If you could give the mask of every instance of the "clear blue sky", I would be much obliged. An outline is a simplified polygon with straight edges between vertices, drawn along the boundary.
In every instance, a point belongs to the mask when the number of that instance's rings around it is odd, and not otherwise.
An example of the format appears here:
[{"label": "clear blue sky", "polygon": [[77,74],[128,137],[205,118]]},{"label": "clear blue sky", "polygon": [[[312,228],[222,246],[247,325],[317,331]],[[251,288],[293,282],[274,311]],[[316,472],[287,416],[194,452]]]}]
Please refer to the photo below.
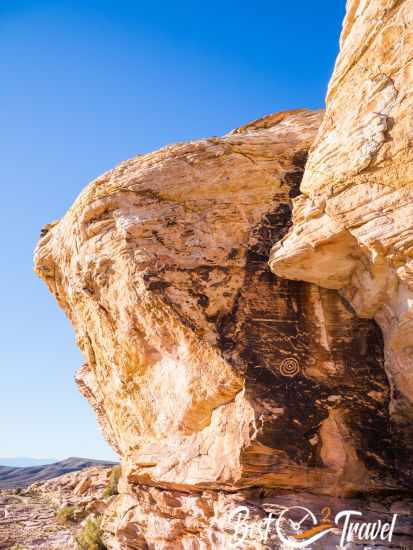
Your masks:
[{"label": "clear blue sky", "polygon": [[299,107],[322,108],[326,87],[336,56],[345,0],[281,1],[142,1],[37,1],[3,0],[0,4],[0,155],[1,159],[0,244],[3,260],[0,275],[0,367],[0,456],[64,457],[71,456],[113,458],[112,452],[102,438],[88,404],[77,391],[72,376],[82,362],[71,327],[42,282],[32,273],[32,253],[42,225],[62,216],[86,183],[122,160],[176,141],[222,134],[239,125],[270,112]]}]

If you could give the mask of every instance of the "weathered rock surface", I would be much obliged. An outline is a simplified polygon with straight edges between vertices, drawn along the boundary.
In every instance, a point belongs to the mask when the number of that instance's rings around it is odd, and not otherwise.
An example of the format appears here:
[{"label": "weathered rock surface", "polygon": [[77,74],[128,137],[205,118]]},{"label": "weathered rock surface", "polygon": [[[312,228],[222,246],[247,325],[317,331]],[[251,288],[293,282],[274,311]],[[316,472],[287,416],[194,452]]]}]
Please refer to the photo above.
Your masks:
[{"label": "weathered rock surface", "polygon": [[56,512],[46,499],[35,497],[24,497],[7,494],[5,489],[4,492],[0,492],[0,550],[17,548],[45,550],[76,550],[76,545],[72,529],[59,523],[56,519]]},{"label": "weathered rock surface", "polygon": [[[411,488],[413,473],[411,446],[413,431],[413,188],[412,118],[413,0],[349,0],[341,40],[341,49],[327,95],[327,110],[305,167],[308,150],[314,139],[323,114],[306,111],[279,113],[246,125],[223,137],[171,146],[124,162],[89,185],[62,220],[45,228],[36,253],[36,268],[74,325],[86,362],[77,375],[78,386],[94,407],[106,437],[122,458],[121,494],[101,506],[106,543],[113,550],[156,548],[230,548],[233,532],[221,520],[239,504],[247,507],[253,517],[262,518],[267,506],[306,505],[320,516],[323,507],[359,509],[370,517],[399,513],[397,544],[411,544],[411,506],[396,495]],[[78,497],[91,490],[85,479],[74,490]],[[275,539],[260,548],[279,548],[280,541]],[[337,540],[323,540],[323,548],[335,548]],[[340,500],[356,494],[363,493],[364,500]]]},{"label": "weathered rock surface", "polygon": [[[94,408],[106,438],[122,458],[122,493],[105,513],[105,526],[112,548],[227,548],[224,532],[215,541],[208,526],[222,511],[217,502],[233,504],[232,497],[247,502],[254,485],[271,490],[289,489],[338,496],[381,491],[394,492],[403,488],[393,453],[401,446],[393,433],[388,411],[389,385],[385,375],[381,332],[373,321],[359,318],[336,290],[277,278],[266,265],[271,245],[283,237],[290,227],[291,199],[297,195],[308,151],[323,114],[304,110],[271,115],[219,138],[174,145],[125,162],[88,185],[62,220],[45,227],[36,252],[36,269],[72,322],[87,362],[77,373],[77,383]],[[194,514],[204,518],[197,527]],[[174,513],[165,512],[164,507],[177,508]]]},{"label": "weathered rock surface", "polygon": [[[38,482],[19,494],[10,489],[0,490],[0,549],[5,550],[17,547],[29,550],[79,550],[75,538],[82,525],[82,518],[90,514],[102,514],[114,498],[105,496],[105,489],[112,469],[92,467],[60,476],[51,480]],[[79,521],[62,523],[57,516],[60,509],[71,506],[79,513]],[[80,493],[78,487],[88,487]]]},{"label": "weathered rock surface", "polygon": [[280,281],[269,272],[266,263],[271,242],[283,235],[289,225],[291,197],[296,194],[307,152],[322,114],[307,111],[279,114],[246,126],[223,138],[177,145],[128,161],[95,181],[82,193],[67,215],[41,238],[36,256],[36,268],[72,321],[87,361],[76,376],[79,386],[95,408],[107,438],[120,453],[128,481],[181,489],[197,487],[231,489],[255,485],[306,489],[332,494],[397,487],[390,457],[392,445],[387,413],[388,390],[382,367],[381,337],[373,323],[357,319],[337,294],[302,283]]},{"label": "weathered rock surface", "polygon": [[77,506],[98,513],[100,508],[104,509],[102,502],[105,497],[105,490],[108,486],[112,468],[92,467],[79,471],[66,474],[50,480],[38,482],[31,485],[26,492],[29,494],[33,493],[40,497],[45,497],[57,509],[66,506]]},{"label": "weathered rock surface", "polygon": [[[413,541],[412,517],[413,504],[411,500],[386,497],[375,499],[337,498],[325,496],[317,497],[307,493],[293,494],[272,492],[259,489],[247,489],[234,494],[221,492],[207,491],[196,494],[141,486],[134,488],[132,493],[119,495],[109,504],[104,517],[105,542],[110,550],[141,550],[154,549],[173,550],[182,549],[229,550],[238,548],[244,550],[285,550],[290,547],[285,541],[294,542],[291,519],[303,519],[303,510],[294,508],[298,506],[312,511],[317,518],[329,517],[334,518],[337,513],[344,510],[362,510],[362,521],[374,523],[378,521],[390,523],[396,513],[396,525],[391,542],[379,538],[368,543],[358,540],[356,535],[345,546],[346,550],[380,550],[390,548],[411,548]],[[337,550],[340,546],[342,531],[342,521],[338,526],[307,548],[318,550]],[[301,525],[303,530],[312,527],[311,521],[305,520]]]},{"label": "weathered rock surface", "polygon": [[[254,488],[232,493],[217,491],[184,492],[147,486],[136,486],[117,496],[106,496],[111,469],[91,468],[64,475],[52,480],[39,482],[17,496],[12,490],[0,490],[0,549],[23,548],[27,550],[79,550],[76,540],[89,518],[102,518],[103,540],[108,550],[143,549],[161,548],[165,550],[188,549],[221,549],[242,548],[246,550],[271,550],[285,548],[274,523],[276,518],[290,509],[289,515],[280,522],[281,532],[285,537],[293,535],[289,519],[294,518],[294,507],[298,503],[312,511],[317,518],[329,516],[334,517],[337,512],[345,509],[362,510],[364,521],[392,522],[393,513],[397,513],[397,524],[392,537],[393,547],[410,547],[413,541],[411,520],[413,505],[412,500],[381,496],[380,502],[373,499],[344,499],[300,493],[298,502],[297,495],[284,492]],[[340,528],[326,535],[316,548],[336,550],[341,535]],[[73,520],[62,523],[58,513],[69,506],[74,510]],[[360,550],[366,546],[355,541],[345,548]],[[378,550],[387,546],[378,540],[368,547]],[[268,533],[264,522],[270,513],[274,519],[268,525]],[[242,530],[237,526],[238,517],[242,519]],[[304,528],[312,524],[304,521]]]},{"label": "weathered rock surface", "polygon": [[409,0],[350,0],[347,5],[347,13],[341,38],[341,49],[327,95],[327,110],[316,140],[311,150],[301,187],[302,194],[294,200],[293,227],[286,237],[274,245],[269,265],[275,274],[291,279],[308,281],[329,289],[338,289],[354,309],[359,317],[376,319],[382,330],[385,344],[386,370],[391,386],[391,413],[394,424],[396,468],[410,486],[413,480],[413,467],[411,450],[413,409],[413,150],[411,146],[413,137],[413,2]]}]

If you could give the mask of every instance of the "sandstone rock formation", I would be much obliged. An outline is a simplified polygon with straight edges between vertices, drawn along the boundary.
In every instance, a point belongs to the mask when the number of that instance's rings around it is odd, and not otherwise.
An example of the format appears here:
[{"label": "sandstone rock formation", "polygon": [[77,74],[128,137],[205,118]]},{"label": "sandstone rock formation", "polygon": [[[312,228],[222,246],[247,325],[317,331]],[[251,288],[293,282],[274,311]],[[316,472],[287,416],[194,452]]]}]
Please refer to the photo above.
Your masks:
[{"label": "sandstone rock formation", "polygon": [[[110,550],[149,549],[176,550],[208,549],[229,550],[286,550],[292,547],[285,544],[273,522],[269,526],[267,538],[265,520],[271,517],[275,518],[298,505],[312,511],[318,519],[327,513],[334,517],[337,512],[343,510],[362,510],[364,522],[391,522],[393,514],[397,514],[397,528],[392,535],[392,542],[376,540],[367,545],[356,540],[345,546],[349,550],[383,550],[387,548],[411,548],[413,537],[411,520],[413,509],[412,502],[381,496],[380,500],[369,498],[338,498],[308,494],[268,493],[264,495],[260,489],[243,490],[235,494],[209,491],[197,494],[135,486],[134,492],[122,495],[110,503],[105,513],[104,527],[106,544]],[[305,547],[317,550],[338,550],[341,533],[340,529],[334,529],[313,545]],[[283,537],[291,531],[291,525],[283,517],[280,523]],[[242,517],[242,529],[237,528],[238,517]],[[235,515],[242,506],[242,515]]]},{"label": "sandstone rock formation", "polygon": [[[178,144],[127,161],[88,185],[62,220],[44,227],[35,255],[36,269],[72,322],[86,360],[76,377],[79,388],[93,406],[106,438],[123,460],[119,495],[100,505],[107,546],[112,550],[229,548],[233,533],[221,520],[240,503],[256,518],[262,518],[268,505],[279,511],[292,504],[307,505],[319,514],[326,507],[360,509],[370,515],[399,513],[397,544],[411,544],[411,507],[398,497],[411,489],[413,470],[411,447],[413,431],[413,214],[411,126],[413,37],[413,0],[349,0],[341,40],[341,50],[329,88],[326,113],[299,110],[271,115],[244,126],[223,137]],[[76,499],[93,490],[86,479],[76,484]],[[276,538],[268,544],[246,543],[243,548],[282,548]],[[337,540],[325,540],[323,548],[336,548]],[[364,500],[337,500],[353,497],[361,492]]]},{"label": "sandstone rock formation", "polygon": [[[389,387],[384,373],[382,335],[373,321],[358,318],[337,291],[302,282],[287,281],[273,275],[266,264],[272,243],[282,238],[290,227],[290,200],[297,195],[309,146],[313,141],[323,113],[302,110],[271,115],[218,138],[174,145],[125,162],[88,185],[61,221],[45,226],[35,255],[36,269],[72,322],[87,362],[77,373],[77,384],[94,408],[107,440],[122,458],[122,493],[104,514],[110,548],[169,548],[227,548],[224,533],[214,540],[210,530],[213,519],[234,502],[229,492],[240,501],[248,503],[256,485],[268,491],[287,489],[342,496],[356,492],[397,491],[402,487],[393,456],[401,444],[392,432],[388,411]],[[202,539],[204,546],[190,546]]]},{"label": "sandstone rock formation", "polygon": [[[282,282],[271,274],[266,265],[270,244],[288,229],[290,196],[295,195],[308,149],[320,119],[320,113],[303,112],[274,116],[241,129],[224,138],[167,147],[159,152],[130,160],[92,183],[81,195],[67,215],[40,240],[35,266],[71,319],[87,361],[77,375],[78,384],[95,409],[108,439],[121,456],[129,481],[183,489],[189,486],[228,488],[256,485],[308,488],[328,493],[392,486],[391,472],[386,470],[388,445],[375,446],[377,432],[390,441],[385,406],[388,396],[382,365],[380,336],[373,324],[356,319],[337,294],[308,285]],[[359,458],[355,450],[363,440],[369,454]],[[366,422],[374,410],[374,420],[369,427]]]},{"label": "sandstone rock formation", "polygon": [[292,279],[308,281],[329,289],[337,289],[352,306],[359,317],[376,319],[384,335],[386,372],[391,385],[391,412],[395,437],[399,440],[395,453],[395,465],[406,484],[411,485],[413,478],[413,465],[411,452],[413,408],[413,150],[411,146],[413,137],[412,115],[413,95],[413,2],[409,0],[349,0],[341,40],[341,49],[327,95],[327,110],[316,140],[311,150],[301,187],[302,194],[294,200],[293,227],[283,241],[275,243],[269,264],[275,274]]},{"label": "sandstone rock formation", "polygon": [[[363,516],[366,521],[390,521],[394,512],[398,514],[397,528],[393,534],[393,547],[410,547],[412,540],[411,518],[413,511],[413,504],[395,498],[381,497],[380,503],[371,498],[357,499],[340,499],[300,493],[298,501],[296,494],[278,493],[274,496],[267,492],[264,499],[261,488],[249,489],[234,493],[212,491],[192,492],[169,491],[153,487],[135,486],[133,493],[122,494],[118,497],[105,495],[111,470],[100,468],[89,468],[84,470],[63,475],[48,481],[39,482],[17,495],[10,489],[0,491],[0,549],[49,550],[80,550],[76,540],[91,516],[97,520],[103,516],[104,541],[108,550],[161,548],[165,550],[175,550],[179,548],[232,549],[237,541],[238,547],[247,550],[271,550],[284,548],[272,524],[265,542],[259,540],[260,532],[251,528],[265,519],[271,513],[275,516],[298,504],[307,507],[320,518],[328,508],[332,515],[343,509],[363,510]],[[249,518],[245,523],[252,531],[241,530],[234,538],[234,523],[231,519],[240,505]],[[341,534],[337,531],[322,538],[322,549],[335,549]],[[69,507],[73,510],[73,520],[64,522],[59,519],[59,513]],[[287,533],[289,527],[287,519],[281,524]],[[362,546],[355,544],[350,547],[361,550]],[[380,550],[384,546],[378,545],[373,548]]]}]

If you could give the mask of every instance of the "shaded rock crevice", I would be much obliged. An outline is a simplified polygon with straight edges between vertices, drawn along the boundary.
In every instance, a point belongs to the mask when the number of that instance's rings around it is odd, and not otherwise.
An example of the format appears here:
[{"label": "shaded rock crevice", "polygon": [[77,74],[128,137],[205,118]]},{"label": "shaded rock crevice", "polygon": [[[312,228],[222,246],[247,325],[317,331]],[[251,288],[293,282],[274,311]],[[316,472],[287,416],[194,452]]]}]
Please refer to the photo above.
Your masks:
[{"label": "shaded rock crevice", "polygon": [[358,316],[375,319],[383,334],[385,353],[385,367],[391,390],[389,407],[391,418],[395,459],[400,478],[410,487],[413,480],[413,463],[408,442],[413,436],[413,337],[412,324],[413,274],[411,258],[413,247],[413,184],[410,113],[412,102],[412,83],[411,62],[413,50],[411,36],[413,3],[407,0],[390,4],[379,0],[367,3],[356,0],[349,3],[341,40],[341,49],[329,87],[326,114],[310,153],[301,188],[303,194],[294,199],[293,226],[283,240],[274,245],[270,258],[270,265],[273,272],[282,277],[309,282],[336,290],[351,304]]}]

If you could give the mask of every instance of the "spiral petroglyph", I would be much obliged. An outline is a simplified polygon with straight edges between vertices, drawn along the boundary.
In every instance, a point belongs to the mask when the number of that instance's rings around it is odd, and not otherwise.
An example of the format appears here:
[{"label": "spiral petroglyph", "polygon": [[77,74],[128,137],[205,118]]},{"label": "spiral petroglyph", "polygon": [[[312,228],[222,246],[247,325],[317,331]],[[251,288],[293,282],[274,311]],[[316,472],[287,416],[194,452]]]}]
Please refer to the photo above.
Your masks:
[{"label": "spiral petroglyph", "polygon": [[293,357],[290,357],[285,359],[279,364],[278,369],[279,373],[283,376],[288,377],[294,377],[301,372],[300,366],[298,360]]}]

